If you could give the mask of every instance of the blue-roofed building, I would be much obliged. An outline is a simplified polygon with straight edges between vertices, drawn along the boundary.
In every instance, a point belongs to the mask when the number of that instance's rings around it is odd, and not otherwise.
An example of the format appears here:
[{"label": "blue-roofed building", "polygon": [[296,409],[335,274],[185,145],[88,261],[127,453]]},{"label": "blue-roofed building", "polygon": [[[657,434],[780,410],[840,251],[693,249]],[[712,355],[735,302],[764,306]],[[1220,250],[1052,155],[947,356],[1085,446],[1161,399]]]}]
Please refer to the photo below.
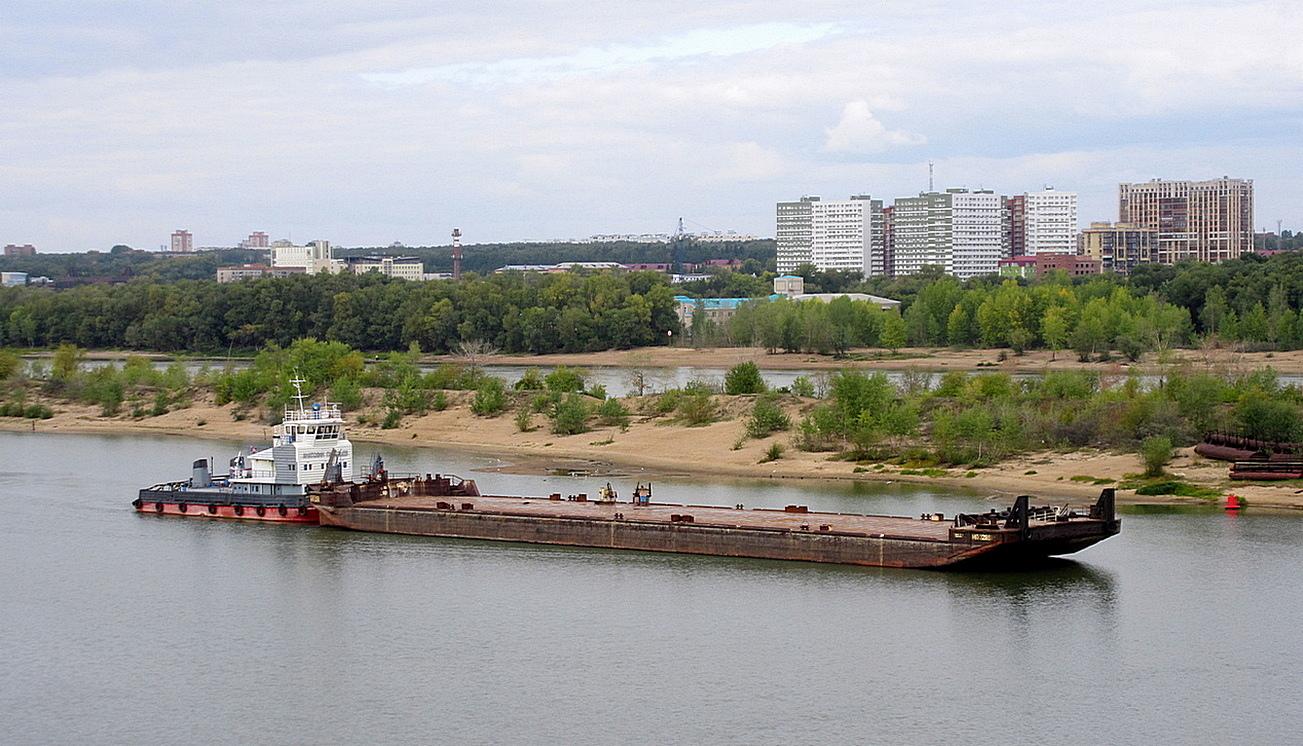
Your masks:
[{"label": "blue-roofed building", "polygon": [[[693,323],[694,317],[699,313],[704,313],[707,320],[718,323],[725,321],[733,316],[741,305],[755,301],[769,301],[781,296],[772,295],[765,298],[712,298],[696,299],[685,296],[675,296],[679,321],[685,329],[690,329]],[[699,302],[702,308],[697,308]]]}]

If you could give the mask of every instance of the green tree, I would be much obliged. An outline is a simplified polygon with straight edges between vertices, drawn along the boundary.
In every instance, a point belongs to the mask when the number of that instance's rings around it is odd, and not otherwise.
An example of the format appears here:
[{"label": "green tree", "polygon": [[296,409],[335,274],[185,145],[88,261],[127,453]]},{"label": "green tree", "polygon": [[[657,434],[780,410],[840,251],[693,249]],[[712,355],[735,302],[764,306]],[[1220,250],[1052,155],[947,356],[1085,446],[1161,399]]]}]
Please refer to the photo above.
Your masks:
[{"label": "green tree", "polygon": [[54,379],[60,381],[68,381],[76,376],[85,357],[85,351],[80,349],[76,345],[65,342],[58,347],[53,356],[51,374]]},{"label": "green tree", "polygon": [[618,398],[608,398],[601,402],[596,408],[594,412],[603,426],[618,426],[622,431],[628,428],[631,414],[629,410]]},{"label": "green tree", "polygon": [[480,384],[472,401],[471,410],[474,414],[485,416],[495,415],[503,411],[508,403],[508,398],[503,380],[495,377],[485,377]]},{"label": "green tree", "polygon": [[773,401],[763,397],[756,402],[746,423],[747,434],[752,438],[759,439],[767,437],[775,431],[788,429],[791,425],[790,420],[780,407]]},{"label": "green tree", "polygon": [[1071,338],[1071,342],[1081,361],[1085,362],[1094,354],[1108,351],[1109,336],[1106,318],[1107,304],[1102,298],[1096,298],[1086,305]]},{"label": "green tree", "polygon": [[1244,315],[1240,320],[1239,333],[1239,338],[1245,341],[1259,343],[1266,343],[1270,336],[1271,329],[1266,310],[1261,303],[1255,303]]},{"label": "green tree", "polygon": [[689,426],[698,426],[708,424],[714,421],[718,411],[712,395],[705,391],[699,391],[694,393],[687,393],[679,397],[676,408],[677,415],[680,421]]},{"label": "green tree", "polygon": [[1273,398],[1261,393],[1254,393],[1244,397],[1235,407],[1234,414],[1240,425],[1242,432],[1246,437],[1277,442],[1296,442],[1303,441],[1303,423],[1298,404],[1277,398]]},{"label": "green tree", "polygon": [[951,311],[947,320],[947,333],[946,337],[949,344],[953,346],[967,345],[972,343],[971,333],[972,319],[964,306],[960,304],[955,306]]},{"label": "green tree", "polygon": [[879,344],[895,353],[907,344],[907,333],[904,321],[896,309],[892,309],[886,313],[880,339]]},{"label": "green tree", "polygon": [[767,388],[766,384],[756,363],[751,361],[747,361],[734,366],[727,371],[724,378],[725,386],[725,393],[730,395],[753,394],[763,393]]},{"label": "green tree", "polygon": [[6,380],[18,373],[22,368],[22,358],[16,353],[11,350],[0,350],[0,381]]},{"label": "green tree", "polygon": [[582,392],[585,387],[585,375],[578,369],[563,365],[559,365],[551,372],[543,377],[546,390],[557,392]]},{"label": "green tree", "polygon": [[1062,306],[1050,306],[1045,312],[1041,322],[1042,333],[1046,346],[1050,348],[1052,355],[1051,360],[1055,359],[1058,351],[1064,348],[1068,340],[1069,329],[1065,311]]},{"label": "green tree", "polygon": [[557,402],[552,412],[552,432],[559,435],[571,435],[585,432],[589,429],[587,423],[590,412],[588,403],[579,394],[569,394],[562,400]]},{"label": "green tree", "polygon": [[1145,467],[1144,476],[1149,477],[1156,477],[1161,476],[1173,457],[1173,445],[1171,439],[1166,436],[1150,436],[1141,443],[1140,451]]},{"label": "green tree", "polygon": [[1203,300],[1201,319],[1205,333],[1216,335],[1221,331],[1229,312],[1225,291],[1221,286],[1213,286],[1207,290],[1207,294]]}]

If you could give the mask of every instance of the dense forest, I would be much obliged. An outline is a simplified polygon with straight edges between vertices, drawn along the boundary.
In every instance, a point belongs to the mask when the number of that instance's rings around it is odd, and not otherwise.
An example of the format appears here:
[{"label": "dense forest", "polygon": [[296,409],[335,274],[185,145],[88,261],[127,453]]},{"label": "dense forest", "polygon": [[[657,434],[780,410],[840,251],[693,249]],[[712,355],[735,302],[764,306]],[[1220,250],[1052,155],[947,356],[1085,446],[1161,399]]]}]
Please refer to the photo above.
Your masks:
[{"label": "dense forest", "polygon": [[[607,261],[625,264],[670,263],[674,260],[674,247],[667,243],[613,242],[550,242],[471,245],[463,248],[463,270],[485,275],[507,265],[536,264],[550,265],[570,261]],[[710,259],[735,259],[750,263],[750,271],[757,272],[773,268],[776,253],[775,242],[772,238],[746,241],[722,241],[700,242],[688,240],[681,245],[678,261],[689,264],[698,264]],[[345,253],[355,256],[378,252],[420,257],[423,261],[427,272],[452,272],[451,246],[433,247],[414,247],[369,249],[349,249]]]},{"label": "dense forest", "polygon": [[446,352],[462,341],[479,341],[505,350],[537,353],[589,351],[663,343],[667,331],[678,327],[672,290],[665,275],[653,271],[622,274],[508,274],[464,281],[405,282],[376,275],[321,275],[220,284],[210,280],[163,283],[141,280],[119,285],[89,285],[63,289],[28,287],[0,289],[0,346],[49,347],[65,342],[88,348],[128,348],[169,352],[221,352],[256,349],[272,342],[284,346],[302,337],[336,341],[367,351],[406,350],[414,343],[427,352]]},{"label": "dense forest", "polygon": [[[1303,349],[1303,254],[1292,252],[1269,257],[1253,254],[1217,266],[1190,262],[1172,266],[1152,265],[1139,268],[1129,277],[1109,275],[1070,278],[1060,272],[1035,281],[982,277],[963,282],[937,272],[862,281],[852,273],[804,272],[812,292],[865,292],[902,301],[900,311],[883,311],[870,304],[841,299],[828,303],[763,302],[746,305],[725,323],[699,323],[691,330],[697,344],[755,345],[773,350],[839,353],[860,347],[940,346],[1072,350],[1083,360],[1117,353],[1134,360],[1146,352],[1190,345],[1210,336],[1260,350]],[[763,293],[762,278],[722,277],[695,286],[707,298],[716,287],[734,290],[752,283],[753,294]]]}]

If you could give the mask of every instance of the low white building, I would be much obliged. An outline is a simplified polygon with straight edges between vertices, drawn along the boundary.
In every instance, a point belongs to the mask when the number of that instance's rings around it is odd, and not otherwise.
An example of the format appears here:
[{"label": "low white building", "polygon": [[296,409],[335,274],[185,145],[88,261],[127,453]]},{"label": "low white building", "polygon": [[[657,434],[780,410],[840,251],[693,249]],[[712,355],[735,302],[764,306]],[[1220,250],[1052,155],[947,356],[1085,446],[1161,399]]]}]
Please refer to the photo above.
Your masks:
[{"label": "low white building", "polygon": [[843,297],[855,301],[871,302],[883,310],[888,310],[901,307],[900,301],[862,293],[816,293],[814,294],[802,294],[790,297],[794,301],[799,301],[815,300],[827,303]]},{"label": "low white building", "polygon": [[333,273],[341,272],[345,269],[344,264],[334,261],[333,250],[329,241],[317,240],[302,246],[298,246],[287,240],[277,240],[270,245],[272,267],[300,267],[309,273],[315,274],[322,271]]},{"label": "low white building", "polygon": [[774,297],[783,296],[795,301],[816,300],[827,303],[839,298],[846,297],[854,301],[865,301],[873,303],[883,310],[897,308],[901,305],[900,301],[862,293],[804,293],[804,278],[796,275],[784,275],[774,278],[773,283]]},{"label": "low white building", "polygon": [[342,261],[352,273],[360,275],[369,272],[375,272],[387,276],[412,281],[421,281],[425,279],[424,267],[423,262],[417,257],[363,256],[346,258]]}]

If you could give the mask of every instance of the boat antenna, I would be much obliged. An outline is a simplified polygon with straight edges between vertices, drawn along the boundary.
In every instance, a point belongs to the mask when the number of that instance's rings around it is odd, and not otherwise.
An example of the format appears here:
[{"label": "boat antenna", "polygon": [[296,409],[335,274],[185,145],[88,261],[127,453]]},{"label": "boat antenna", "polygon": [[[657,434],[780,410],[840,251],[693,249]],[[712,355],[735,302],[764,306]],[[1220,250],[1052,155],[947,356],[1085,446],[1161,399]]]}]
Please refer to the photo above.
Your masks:
[{"label": "boat antenna", "polygon": [[298,405],[297,408],[299,412],[305,412],[305,401],[307,397],[302,390],[302,384],[307,383],[304,379],[300,378],[296,370],[293,377],[290,382],[295,388],[295,393],[293,397]]}]

